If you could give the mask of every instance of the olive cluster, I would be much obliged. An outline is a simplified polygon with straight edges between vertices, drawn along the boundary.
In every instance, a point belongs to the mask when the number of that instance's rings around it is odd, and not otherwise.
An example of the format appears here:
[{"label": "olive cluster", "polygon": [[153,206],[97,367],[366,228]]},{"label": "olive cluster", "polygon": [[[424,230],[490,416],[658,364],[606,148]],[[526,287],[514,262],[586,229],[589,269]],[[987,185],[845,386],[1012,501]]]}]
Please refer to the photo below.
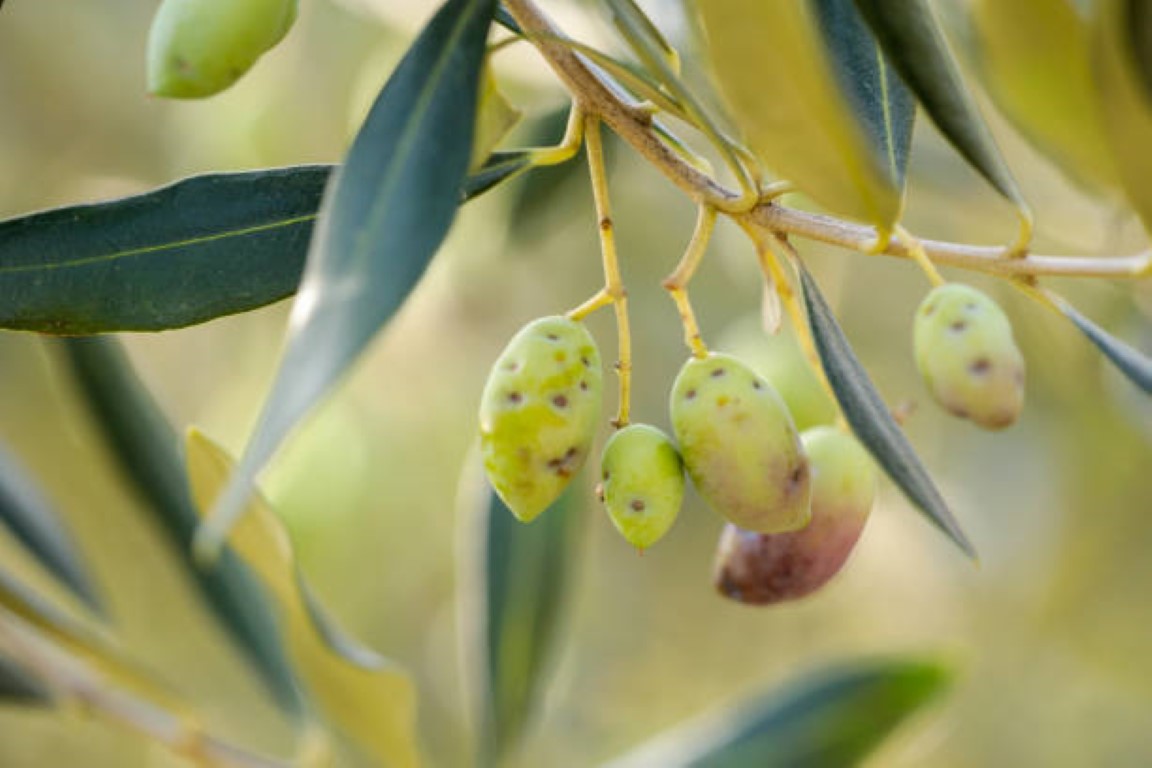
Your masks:
[{"label": "olive cluster", "polygon": [[[722,594],[742,602],[767,603],[803,596],[822,586],[840,569],[858,538],[872,506],[875,480],[870,458],[853,437],[834,427],[818,427],[799,434],[787,405],[770,382],[733,355],[714,353],[688,359],[671,387],[670,414],[675,440],[648,423],[623,426],[607,441],[601,456],[599,495],[614,526],[630,544],[642,550],[651,546],[667,533],[680,513],[686,474],[707,503],[728,521],[717,552],[716,583]],[[493,487],[519,520],[530,522],[558,496],[587,460],[600,418],[603,387],[601,360],[595,341],[582,322],[559,316],[535,319],[515,335],[494,364],[482,397],[480,427],[483,461]]]}]

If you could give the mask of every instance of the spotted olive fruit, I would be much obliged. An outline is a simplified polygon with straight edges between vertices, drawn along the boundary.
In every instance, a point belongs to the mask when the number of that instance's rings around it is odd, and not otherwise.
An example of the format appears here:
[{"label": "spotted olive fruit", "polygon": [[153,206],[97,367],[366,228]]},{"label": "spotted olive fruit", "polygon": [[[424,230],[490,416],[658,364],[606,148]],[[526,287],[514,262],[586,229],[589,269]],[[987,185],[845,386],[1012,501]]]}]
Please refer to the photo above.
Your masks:
[{"label": "spotted olive fruit", "polygon": [[723,595],[739,602],[761,605],[801,598],[819,589],[839,572],[856,544],[869,515],[875,497],[876,473],[870,457],[854,438],[832,427],[818,427],[803,433],[802,440],[812,468],[813,483],[810,524],[801,531],[765,534],[744,530],[730,524],[726,525],[719,542],[714,571],[715,586]]},{"label": "spotted olive fruit", "polygon": [[837,407],[808,361],[790,328],[786,328],[774,335],[766,333],[759,315],[754,315],[735,322],[722,333],[717,342],[717,348],[743,360],[774,387],[789,410],[797,429],[802,430],[815,426],[834,422],[837,415]]},{"label": "spotted olive fruit", "polygon": [[493,366],[483,392],[480,413],[481,448],[487,474],[496,492],[519,519],[528,523],[554,501],[585,462],[600,419],[602,392],[601,360],[595,341],[583,323],[560,316],[549,316],[530,322],[512,338]]},{"label": "spotted olive fruit", "polygon": [[703,498],[722,516],[742,528],[767,533],[800,529],[808,523],[810,487],[808,463],[787,407],[769,383],[736,358],[715,352],[703,358],[692,358],[683,366],[673,386],[670,401],[671,420],[688,475]]},{"label": "spotted olive fruit", "polygon": [[254,65],[258,58],[278,43],[288,32],[297,17],[298,0],[163,0],[153,20],[148,40],[147,83],[150,94],[171,98],[200,98],[213,95],[229,87]]},{"label": "spotted olive fruit", "polygon": [[628,542],[642,550],[649,547],[665,535],[675,521],[682,503],[684,484],[682,459],[671,441],[660,429],[644,424],[633,424],[615,433],[605,446],[602,456],[600,494],[613,524]]},{"label": "spotted olive fruit", "polygon": [[966,285],[946,284],[931,291],[917,310],[914,326],[915,357],[921,374],[934,399],[949,412],[989,430],[1003,429],[1015,422],[1023,408],[1025,363],[1014,340],[1009,320],[997,304],[985,294]]}]

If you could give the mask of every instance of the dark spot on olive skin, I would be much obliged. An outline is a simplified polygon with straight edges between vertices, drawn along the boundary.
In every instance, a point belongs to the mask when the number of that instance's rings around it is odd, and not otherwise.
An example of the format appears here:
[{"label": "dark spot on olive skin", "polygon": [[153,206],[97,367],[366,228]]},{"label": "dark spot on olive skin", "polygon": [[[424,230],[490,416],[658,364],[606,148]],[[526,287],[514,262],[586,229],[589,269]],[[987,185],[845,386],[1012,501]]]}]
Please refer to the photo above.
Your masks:
[{"label": "dark spot on olive skin", "polygon": [[760,390],[764,387],[763,386],[760,381],[756,380],[753,380],[752,385],[755,390]]},{"label": "dark spot on olive skin", "polygon": [[519,364],[515,361],[509,361],[503,366],[505,371],[514,372],[519,369]]},{"label": "dark spot on olive skin", "polygon": [[551,341],[557,341],[559,340],[559,336],[553,333],[548,333],[550,334],[547,334],[546,338]]},{"label": "dark spot on olive skin", "polygon": [[518,392],[512,392],[507,395],[507,400],[512,403],[517,404],[523,401],[523,396]]},{"label": "dark spot on olive skin", "polygon": [[695,398],[697,394],[696,390],[692,389],[693,390],[688,390],[685,394],[685,400],[691,400]]},{"label": "dark spot on olive skin", "polygon": [[640,499],[633,499],[630,504],[631,510],[638,512],[644,511],[646,507],[646,503]]},{"label": "dark spot on olive skin", "polygon": [[712,378],[718,378],[723,376],[726,374],[726,370],[723,368],[718,368],[714,370],[710,374]]},{"label": "dark spot on olive skin", "polygon": [[559,476],[565,478],[571,477],[578,463],[579,450],[575,447],[570,447],[563,457],[555,458],[547,462],[547,468]]},{"label": "dark spot on olive skin", "polygon": [[583,357],[582,356],[581,361],[584,366],[584,367],[589,368],[591,367],[591,363],[587,357]]},{"label": "dark spot on olive skin", "polygon": [[587,391],[588,389],[588,383],[585,381],[581,381],[579,385],[579,388],[583,391]]},{"label": "dark spot on olive skin", "polygon": [[950,325],[950,329],[954,332],[959,333],[964,331],[968,326],[967,321],[963,320],[957,320]]},{"label": "dark spot on olive skin", "polygon": [[973,361],[968,367],[968,371],[972,374],[978,376],[983,376],[987,374],[991,371],[992,365],[991,361],[984,356]]},{"label": "dark spot on olive skin", "polygon": [[552,398],[552,404],[559,408],[565,408],[568,404],[568,400],[566,396],[562,395],[557,395]]}]

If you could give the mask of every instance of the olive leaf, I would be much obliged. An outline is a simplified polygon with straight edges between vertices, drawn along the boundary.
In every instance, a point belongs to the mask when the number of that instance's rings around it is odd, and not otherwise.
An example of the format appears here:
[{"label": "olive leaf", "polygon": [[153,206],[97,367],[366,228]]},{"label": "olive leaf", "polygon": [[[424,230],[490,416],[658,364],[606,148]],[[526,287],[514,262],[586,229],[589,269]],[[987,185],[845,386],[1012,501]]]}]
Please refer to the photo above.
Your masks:
[{"label": "olive leaf", "polygon": [[796,260],[803,290],[809,323],[825,373],[845,417],[857,437],[912,503],[962,550],[971,557],[976,558],[975,549],[961,529],[911,445],[880,396],[854,352],[811,275],[800,261]]},{"label": "olive leaf", "polygon": [[581,498],[577,480],[530,525],[519,522],[483,479],[478,460],[467,463],[461,485],[461,569],[458,607],[466,656],[465,673],[471,689],[472,720],[480,735],[481,765],[497,765],[511,753],[527,726],[546,683],[545,669],[553,653],[566,608],[568,583],[580,538]]},{"label": "olive leaf", "polygon": [[120,344],[113,338],[74,338],[60,340],[59,344],[80,396],[91,413],[95,425],[124,474],[150,512],[205,601],[279,705],[288,713],[301,714],[305,708],[280,638],[277,618],[264,592],[248,568],[228,549],[211,571],[195,568],[188,553],[200,518],[187,483],[180,440],[142,382],[138,378]]},{"label": "olive leaf", "polygon": [[1152,140],[1152,98],[1145,87],[1134,45],[1134,35],[1129,27],[1134,4],[1128,0],[1098,0],[1092,24],[1092,62],[1099,108],[1107,141],[1123,188],[1130,203],[1142,220],[1147,231],[1152,231],[1152,156],[1146,150]]},{"label": "olive leaf", "polygon": [[645,765],[666,768],[718,768],[851,766],[860,764],[901,723],[943,693],[952,680],[950,672],[937,663],[898,659],[847,663],[799,678],[780,690],[768,692],[742,704],[708,715],[675,729],[607,764],[604,768],[640,768]]},{"label": "olive leaf", "polygon": [[103,607],[91,578],[71,538],[47,500],[33,483],[27,472],[4,447],[0,444],[0,524],[19,540],[36,559],[41,564],[90,608],[99,613],[103,613]]},{"label": "olive leaf", "polygon": [[1152,394],[1152,359],[1129,345],[1113,336],[1068,304],[1062,301],[1059,306],[1064,313],[1123,375],[1147,394]]},{"label": "olive leaf", "polygon": [[755,0],[715,0],[698,6],[709,43],[709,59],[721,92],[749,146],[766,166],[790,181],[819,204],[836,213],[873,224],[888,232],[894,225],[902,208],[903,168],[913,111],[898,79],[889,76],[869,29],[862,24],[850,0],[829,0],[825,2],[765,3]]},{"label": "olive leaf", "polygon": [[1117,169],[1106,143],[1101,113],[1098,107],[1090,59],[1091,36],[1088,24],[1068,0],[976,0],[970,7],[975,69],[996,105],[1021,133],[1074,181],[1092,190],[1109,190],[1118,186]]},{"label": "olive leaf", "polygon": [[[258,576],[279,605],[286,647],[302,682],[324,719],[367,751],[378,764],[401,768],[420,764],[415,732],[416,710],[416,690],[406,673],[395,663],[351,641],[328,617],[299,574],[290,537],[267,502],[258,493],[252,500],[246,514],[231,531],[228,541],[243,561]],[[227,483],[236,463],[226,451],[195,429],[189,430],[186,443],[188,475],[198,509],[206,513]]]},{"label": "olive leaf", "polygon": [[1014,178],[1008,168],[961,76],[957,64],[926,0],[854,0],[893,65],[941,132],[973,168],[979,172],[1001,195],[1014,204],[1025,224],[1026,234],[1031,230],[1031,214]]},{"label": "olive leaf", "polygon": [[22,706],[42,706],[51,705],[54,701],[55,697],[51,689],[41,680],[6,656],[0,654],[0,704],[14,704]]},{"label": "olive leaf", "polygon": [[294,308],[285,352],[266,404],[231,484],[197,536],[196,551],[201,559],[213,557],[233,523],[242,512],[257,476],[295,426],[346,373],[381,327],[389,321],[418,282],[447,233],[458,207],[458,191],[467,177],[486,38],[495,7],[495,0],[447,0],[420,34],[378,96],[342,166],[329,183],[322,207],[320,223],[313,237],[307,269]]}]

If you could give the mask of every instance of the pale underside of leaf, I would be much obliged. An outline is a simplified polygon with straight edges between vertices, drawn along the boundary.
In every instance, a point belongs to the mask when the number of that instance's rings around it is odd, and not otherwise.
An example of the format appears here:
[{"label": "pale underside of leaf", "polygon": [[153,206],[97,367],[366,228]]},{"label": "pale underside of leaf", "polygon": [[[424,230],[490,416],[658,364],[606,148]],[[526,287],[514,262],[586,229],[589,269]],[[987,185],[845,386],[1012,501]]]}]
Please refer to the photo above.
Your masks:
[{"label": "pale underside of leaf", "polygon": [[[354,740],[381,765],[402,767],[419,765],[419,754],[415,736],[416,694],[411,680],[399,666],[340,635],[302,581],[288,533],[261,495],[255,495],[244,516],[231,531],[229,541],[243,561],[258,575],[281,608],[286,646],[302,680],[327,722]],[[235,463],[225,450],[196,430],[190,430],[186,442],[189,480],[200,511],[209,510],[235,469]]]},{"label": "pale underside of leaf", "polygon": [[810,325],[825,373],[846,419],[856,435],[889,476],[920,511],[970,557],[976,558],[975,549],[964,534],[911,445],[880,396],[854,352],[814,280],[803,265],[797,260]]},{"label": "pale underside of leaf", "polygon": [[890,229],[898,218],[902,201],[899,186],[890,171],[888,150],[870,139],[838,79],[810,3],[765,3],[760,0],[710,0],[698,6],[709,42],[709,58],[721,91],[751,150],[773,171],[794,183],[814,200],[835,213]]}]

